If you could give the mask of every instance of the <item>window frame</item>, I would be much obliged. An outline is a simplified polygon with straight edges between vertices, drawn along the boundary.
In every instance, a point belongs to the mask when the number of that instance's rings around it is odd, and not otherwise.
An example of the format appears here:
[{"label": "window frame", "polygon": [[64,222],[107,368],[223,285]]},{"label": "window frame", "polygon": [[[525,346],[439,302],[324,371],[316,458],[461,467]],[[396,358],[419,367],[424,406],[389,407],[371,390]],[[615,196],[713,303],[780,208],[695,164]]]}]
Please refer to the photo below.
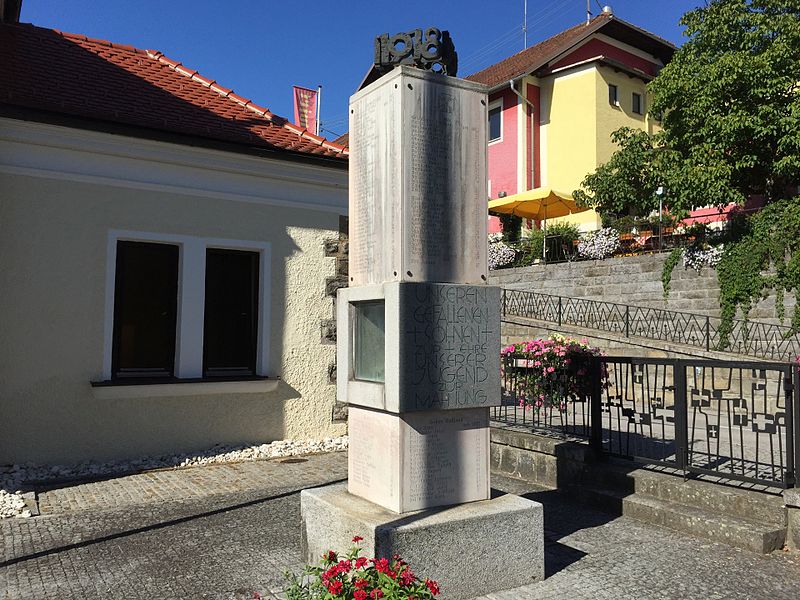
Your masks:
[{"label": "window frame", "polygon": [[[487,107],[487,140],[489,145],[503,141],[503,127],[504,123],[503,108],[504,110],[503,102],[503,98],[501,97],[489,103]],[[500,124],[500,136],[493,139],[489,138],[490,133],[489,118],[491,111],[499,108]]]},{"label": "window frame", "polygon": [[[640,115],[644,115],[644,98],[642,94],[638,92],[632,92],[632,97],[631,111],[635,114]],[[639,104],[638,111],[635,105],[635,101],[638,96],[638,102]]]},{"label": "window frame", "polygon": [[[615,107],[619,107],[619,88],[617,84],[608,83],[608,90],[609,104]],[[613,101],[612,98],[612,87],[614,92],[613,95]]]},{"label": "window frame", "polygon": [[[117,381],[132,381],[136,379],[146,379],[169,378],[173,377],[175,372],[176,339],[172,339],[169,349],[172,353],[171,362],[168,369],[158,370],[154,368],[150,369],[140,367],[125,373],[120,365],[122,349],[122,325],[118,320],[124,311],[124,306],[127,302],[117,294],[124,286],[124,271],[120,273],[120,244],[129,244],[160,246],[171,249],[174,254],[171,258],[174,269],[174,299],[175,303],[174,312],[170,317],[169,328],[177,332],[178,306],[179,293],[178,288],[180,277],[180,245],[160,242],[144,242],[137,240],[118,240],[116,244],[115,261],[114,296],[114,305],[111,360],[111,378]],[[170,301],[172,297],[172,289],[170,289]]]},{"label": "window frame", "polygon": [[240,240],[124,230],[110,230],[107,238],[105,302],[102,380],[112,381],[112,354],[114,343],[114,314],[117,241],[127,241],[174,244],[179,246],[178,291],[178,305],[176,331],[174,379],[203,379],[203,355],[206,255],[207,248],[214,248],[259,252],[258,317],[256,376],[267,376],[270,371],[271,253],[271,242]]}]

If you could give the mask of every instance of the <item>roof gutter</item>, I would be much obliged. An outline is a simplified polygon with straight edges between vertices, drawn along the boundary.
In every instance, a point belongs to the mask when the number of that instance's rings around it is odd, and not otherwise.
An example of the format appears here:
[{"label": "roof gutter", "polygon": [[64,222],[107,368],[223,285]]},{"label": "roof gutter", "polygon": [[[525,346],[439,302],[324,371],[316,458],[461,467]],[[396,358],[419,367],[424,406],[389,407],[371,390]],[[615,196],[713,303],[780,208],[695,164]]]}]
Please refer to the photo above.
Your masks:
[{"label": "roof gutter", "polygon": [[[530,107],[532,111],[535,111],[535,105],[523,94],[519,90],[515,88],[515,80],[512,78],[509,82],[509,86],[512,91]],[[520,77],[518,81],[523,81]]]}]

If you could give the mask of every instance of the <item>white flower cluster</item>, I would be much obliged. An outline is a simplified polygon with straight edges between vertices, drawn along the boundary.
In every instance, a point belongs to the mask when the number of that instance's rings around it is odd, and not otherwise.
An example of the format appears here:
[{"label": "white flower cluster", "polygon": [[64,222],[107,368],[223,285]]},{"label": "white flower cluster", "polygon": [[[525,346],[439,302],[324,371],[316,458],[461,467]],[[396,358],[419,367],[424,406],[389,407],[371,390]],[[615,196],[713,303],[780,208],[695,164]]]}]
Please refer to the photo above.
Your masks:
[{"label": "white flower cluster", "polygon": [[[501,234],[490,234],[488,246],[488,263],[490,271],[511,265],[516,257],[516,252],[501,241]],[[492,236],[500,236],[499,238]]]},{"label": "white flower cluster", "polygon": [[597,231],[585,233],[579,242],[578,249],[580,255],[587,258],[594,259],[602,259],[611,256],[619,247],[619,233],[614,228],[604,228]]},{"label": "white flower cluster", "polygon": [[175,469],[192,466],[226,463],[346,450],[348,446],[348,436],[309,441],[283,440],[249,447],[219,445],[202,452],[146,457],[126,461],[90,462],[68,465],[38,465],[30,463],[0,467],[0,519],[14,517],[31,517],[20,490],[25,482],[38,481],[78,479],[112,475],[123,475],[158,468],[171,468]]},{"label": "white flower cluster", "polygon": [[502,233],[503,232],[494,232],[496,233],[492,233],[488,234],[488,242],[490,243],[494,243],[501,242],[503,238]]},{"label": "white flower cluster", "polygon": [[715,268],[719,263],[723,253],[723,247],[722,245],[705,249],[693,247],[686,248],[683,254],[683,263],[685,268],[691,268],[698,272],[705,266]]}]

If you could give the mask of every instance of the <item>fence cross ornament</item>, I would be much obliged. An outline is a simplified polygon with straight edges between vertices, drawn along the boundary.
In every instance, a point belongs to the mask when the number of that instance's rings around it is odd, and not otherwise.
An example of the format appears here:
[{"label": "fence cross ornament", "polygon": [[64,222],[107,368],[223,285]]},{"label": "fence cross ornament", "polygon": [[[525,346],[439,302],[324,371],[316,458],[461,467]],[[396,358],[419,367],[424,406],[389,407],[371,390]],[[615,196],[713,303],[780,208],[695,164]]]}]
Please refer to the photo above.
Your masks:
[{"label": "fence cross ornament", "polygon": [[419,68],[451,76],[456,76],[458,61],[454,45],[448,31],[442,31],[433,27],[425,29],[417,29],[410,32],[391,35],[385,33],[375,38],[375,50],[374,65],[377,71],[384,75],[398,65],[412,65]]}]

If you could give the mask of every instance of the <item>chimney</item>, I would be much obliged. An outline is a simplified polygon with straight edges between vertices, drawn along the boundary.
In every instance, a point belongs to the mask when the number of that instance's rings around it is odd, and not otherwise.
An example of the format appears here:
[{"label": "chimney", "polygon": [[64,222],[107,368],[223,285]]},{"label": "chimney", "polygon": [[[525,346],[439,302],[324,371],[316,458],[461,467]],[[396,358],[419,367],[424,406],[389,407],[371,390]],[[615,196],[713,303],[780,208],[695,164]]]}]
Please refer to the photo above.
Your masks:
[{"label": "chimney", "polygon": [[0,22],[7,23],[18,23],[20,16],[22,0],[0,0]]}]

